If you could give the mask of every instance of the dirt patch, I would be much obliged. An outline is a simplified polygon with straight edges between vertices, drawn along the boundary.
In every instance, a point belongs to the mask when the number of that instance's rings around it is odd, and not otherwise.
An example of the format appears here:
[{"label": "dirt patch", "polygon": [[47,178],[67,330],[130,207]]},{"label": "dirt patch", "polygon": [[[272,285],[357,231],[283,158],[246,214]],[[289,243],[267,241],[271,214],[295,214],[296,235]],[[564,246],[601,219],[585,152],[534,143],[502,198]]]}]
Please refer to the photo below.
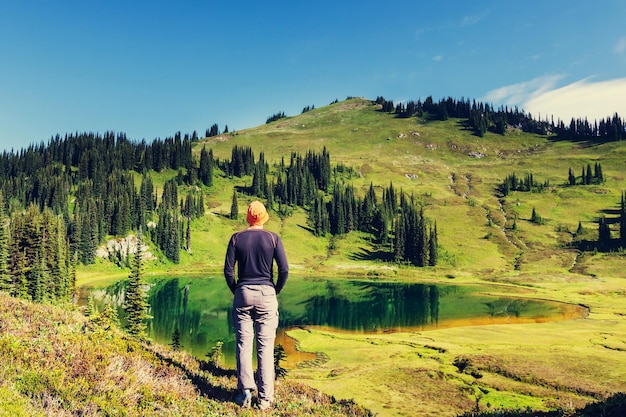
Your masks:
[{"label": "dirt patch", "polygon": [[361,175],[364,176],[365,176],[372,172],[372,167],[368,164],[363,164],[359,170]]},{"label": "dirt patch", "polygon": [[225,135],[221,135],[210,137],[211,138],[207,138],[201,143],[212,144],[224,142],[231,140],[233,136],[230,134],[223,134]]}]

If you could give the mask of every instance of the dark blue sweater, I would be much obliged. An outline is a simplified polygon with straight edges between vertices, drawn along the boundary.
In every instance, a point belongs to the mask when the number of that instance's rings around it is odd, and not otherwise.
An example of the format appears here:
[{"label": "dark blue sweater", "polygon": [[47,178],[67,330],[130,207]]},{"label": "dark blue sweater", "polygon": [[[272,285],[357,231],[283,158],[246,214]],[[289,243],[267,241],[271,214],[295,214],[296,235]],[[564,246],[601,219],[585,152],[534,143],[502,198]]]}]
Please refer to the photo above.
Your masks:
[{"label": "dark blue sweater", "polygon": [[[287,281],[288,273],[288,264],[282,241],[276,233],[261,229],[250,228],[231,235],[226,254],[224,268],[224,275],[228,286],[234,294],[237,285],[271,285],[275,287],[277,295],[281,291]],[[275,284],[273,278],[273,263],[275,259],[278,269],[278,278]],[[235,282],[235,264],[237,264],[237,278]]]}]

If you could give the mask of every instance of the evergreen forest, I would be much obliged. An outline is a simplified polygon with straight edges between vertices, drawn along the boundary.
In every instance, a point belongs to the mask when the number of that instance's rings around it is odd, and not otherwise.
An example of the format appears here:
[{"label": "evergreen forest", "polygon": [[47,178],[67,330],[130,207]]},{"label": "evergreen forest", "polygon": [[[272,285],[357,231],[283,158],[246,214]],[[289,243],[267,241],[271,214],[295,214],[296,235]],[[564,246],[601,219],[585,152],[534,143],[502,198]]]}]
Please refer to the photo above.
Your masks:
[{"label": "evergreen forest", "polygon": [[[2,220],[0,234],[0,285],[12,295],[39,301],[73,298],[77,264],[89,265],[95,261],[98,249],[108,238],[141,232],[146,240],[171,262],[178,263],[181,251],[190,250],[192,238],[190,223],[204,216],[215,177],[235,179],[251,178],[249,186],[239,188],[233,195],[234,205],[239,195],[261,199],[273,211],[285,217],[300,207],[307,212],[309,232],[316,236],[339,236],[358,231],[369,234],[386,261],[422,267],[437,265],[439,257],[438,225],[425,214],[425,210],[412,191],[397,189],[391,181],[385,186],[371,182],[366,192],[360,194],[350,182],[358,174],[352,167],[332,162],[328,149],[309,149],[303,154],[294,151],[277,161],[268,162],[263,151],[256,154],[252,147],[233,144],[230,158],[215,158],[213,151],[194,131],[191,135],[178,133],[164,140],[134,141],[122,133],[78,133],[54,136],[48,141],[16,151],[4,151],[0,156],[0,215]],[[493,108],[490,104],[448,98],[435,103],[432,98],[395,104],[379,96],[374,102],[380,111],[399,118],[443,120],[458,117],[462,126],[482,138],[488,130],[497,135],[506,135],[508,129],[551,136],[556,140],[601,142],[622,141],[626,129],[619,115],[592,123],[585,120],[573,120],[569,123],[537,120],[517,109]],[[607,250],[626,246],[625,199],[622,194],[618,219],[619,237],[612,240],[606,219],[599,218],[597,243],[585,242],[585,249]],[[549,182],[538,182],[531,172],[520,178],[512,172],[498,188],[504,198],[511,192],[541,192],[550,186]],[[578,181],[571,167],[565,180],[570,185],[604,183],[601,163],[595,162],[593,172],[590,164],[583,168]],[[121,266],[130,266],[130,250],[108,255],[111,261]],[[166,171],[175,173],[159,189],[154,185],[153,176]],[[207,130],[207,138],[222,134],[216,123]],[[268,118],[268,124],[287,117],[281,112]]]}]

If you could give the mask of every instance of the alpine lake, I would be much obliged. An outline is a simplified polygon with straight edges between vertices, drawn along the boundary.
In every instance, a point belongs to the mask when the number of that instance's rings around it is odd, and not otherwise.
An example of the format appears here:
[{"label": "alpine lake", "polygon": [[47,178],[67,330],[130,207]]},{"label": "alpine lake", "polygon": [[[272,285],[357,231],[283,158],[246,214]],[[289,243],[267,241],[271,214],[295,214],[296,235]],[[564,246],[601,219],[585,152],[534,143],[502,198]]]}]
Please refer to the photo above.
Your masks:
[{"label": "alpine lake", "polygon": [[[376,280],[363,280],[290,277],[284,289],[278,297],[280,320],[276,344],[281,344],[287,355],[284,367],[291,368],[302,362],[315,358],[316,352],[302,352],[297,349],[297,341],[288,336],[289,330],[296,328],[320,328],[335,332],[377,333],[396,332],[419,332],[449,327],[494,324],[534,323],[579,318],[587,314],[587,309],[581,306],[530,298],[518,294],[518,290],[510,296],[501,287],[486,285],[469,285],[385,282]],[[150,278],[147,290],[149,305],[148,337],[158,343],[166,345],[172,344],[174,333],[178,330],[181,348],[201,360],[207,360],[207,355],[218,342],[222,342],[222,367],[235,368],[235,336],[231,318],[232,294],[221,277],[203,278]],[[124,324],[123,304],[125,285],[122,281],[106,288],[84,290],[93,294],[96,307],[101,312],[106,302],[117,306],[120,320]]]}]

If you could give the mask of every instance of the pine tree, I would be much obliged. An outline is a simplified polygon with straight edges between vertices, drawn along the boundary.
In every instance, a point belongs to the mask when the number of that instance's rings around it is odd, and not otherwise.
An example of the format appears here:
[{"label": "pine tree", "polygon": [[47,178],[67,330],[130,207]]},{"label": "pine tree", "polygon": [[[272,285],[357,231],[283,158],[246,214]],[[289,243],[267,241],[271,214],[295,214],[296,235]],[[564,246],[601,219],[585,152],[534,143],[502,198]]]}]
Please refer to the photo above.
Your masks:
[{"label": "pine tree", "polygon": [[435,222],[433,229],[432,227],[430,231],[429,242],[429,253],[428,262],[429,266],[436,266],[438,262],[438,247],[437,226]]},{"label": "pine tree", "polygon": [[191,219],[189,215],[187,217],[187,223],[185,239],[185,250],[189,253],[191,253],[191,225],[190,227]]},{"label": "pine tree", "polygon": [[178,211],[172,209],[169,217],[170,225],[166,232],[168,236],[166,248],[166,256],[173,262],[177,264],[180,260],[180,256],[181,242],[183,241],[181,232],[183,230]]},{"label": "pine tree", "polygon": [[93,293],[90,293],[88,297],[87,302],[86,308],[84,314],[87,318],[95,314],[97,314],[97,310],[95,305],[95,301]]},{"label": "pine tree", "polygon": [[274,202],[274,191],[273,193],[274,184],[270,185],[268,185],[266,203],[266,207],[268,211],[273,210]]},{"label": "pine tree", "polygon": [[596,162],[594,166],[594,174],[593,176],[595,180],[598,184],[600,184],[604,182],[604,179],[601,166],[599,162]]},{"label": "pine tree", "polygon": [[611,239],[611,232],[610,227],[606,220],[607,219],[603,216],[599,219],[598,234],[598,245],[600,250],[606,250],[610,247]]},{"label": "pine tree", "polygon": [[130,335],[143,339],[145,336],[146,325],[145,320],[149,318],[147,313],[148,309],[147,297],[143,288],[142,272],[143,262],[142,255],[143,238],[140,229],[137,238],[137,244],[131,266],[124,304],[124,309],[126,313],[127,322],[126,329]]},{"label": "pine tree", "polygon": [[590,164],[587,164],[587,167],[585,179],[585,184],[588,185],[592,184],[592,181],[593,177],[591,168]]},{"label": "pine tree", "polygon": [[428,239],[426,231],[426,224],[423,213],[423,207],[420,207],[418,228],[417,251],[416,255],[417,257],[417,266],[422,267],[428,265]]},{"label": "pine tree", "polygon": [[95,322],[103,328],[103,329],[108,331],[114,327],[119,327],[119,319],[117,310],[112,303],[107,303],[103,310],[101,314],[96,314],[94,318]]},{"label": "pine tree", "polygon": [[568,177],[568,184],[572,186],[576,184],[576,179],[571,168],[569,168]]},{"label": "pine tree", "polygon": [[3,195],[0,191],[0,291],[6,291],[10,292],[12,282],[9,267],[9,233],[10,235],[9,226],[10,221],[5,212],[5,205]]},{"label": "pine tree", "polygon": [[626,248],[626,192],[622,192],[622,200],[620,204],[619,230],[620,240],[620,244],[622,248]]},{"label": "pine tree", "polygon": [[403,262],[405,259],[405,250],[406,236],[405,223],[402,214],[396,218],[395,224],[394,247],[394,260],[397,262]]},{"label": "pine tree", "polygon": [[255,169],[252,180],[251,189],[251,194],[254,196],[262,197],[261,195],[260,188],[260,184],[261,178],[260,180],[261,173],[260,168],[258,163],[255,167]]},{"label": "pine tree", "polygon": [[209,358],[209,362],[216,368],[220,367],[223,354],[222,352],[223,342],[221,341],[217,341],[216,343],[207,354],[206,356]]},{"label": "pine tree", "polygon": [[531,218],[531,222],[539,225],[544,224],[544,220],[536,211],[535,207],[532,208]]},{"label": "pine tree", "polygon": [[212,186],[213,182],[213,164],[214,166],[212,150],[209,151],[208,152],[204,146],[201,151],[198,176],[200,180],[204,185],[208,186]]},{"label": "pine tree", "polygon": [[182,346],[181,341],[181,334],[178,327],[176,327],[172,335],[172,341],[170,345],[174,351],[178,351],[181,350]]},{"label": "pine tree", "polygon": [[230,217],[233,221],[238,219],[238,210],[239,212],[238,205],[237,194],[236,190],[233,190],[232,201],[231,206]]},{"label": "pine tree", "polygon": [[581,220],[579,221],[577,229],[575,234],[577,235],[577,236],[582,234],[584,231]]}]

